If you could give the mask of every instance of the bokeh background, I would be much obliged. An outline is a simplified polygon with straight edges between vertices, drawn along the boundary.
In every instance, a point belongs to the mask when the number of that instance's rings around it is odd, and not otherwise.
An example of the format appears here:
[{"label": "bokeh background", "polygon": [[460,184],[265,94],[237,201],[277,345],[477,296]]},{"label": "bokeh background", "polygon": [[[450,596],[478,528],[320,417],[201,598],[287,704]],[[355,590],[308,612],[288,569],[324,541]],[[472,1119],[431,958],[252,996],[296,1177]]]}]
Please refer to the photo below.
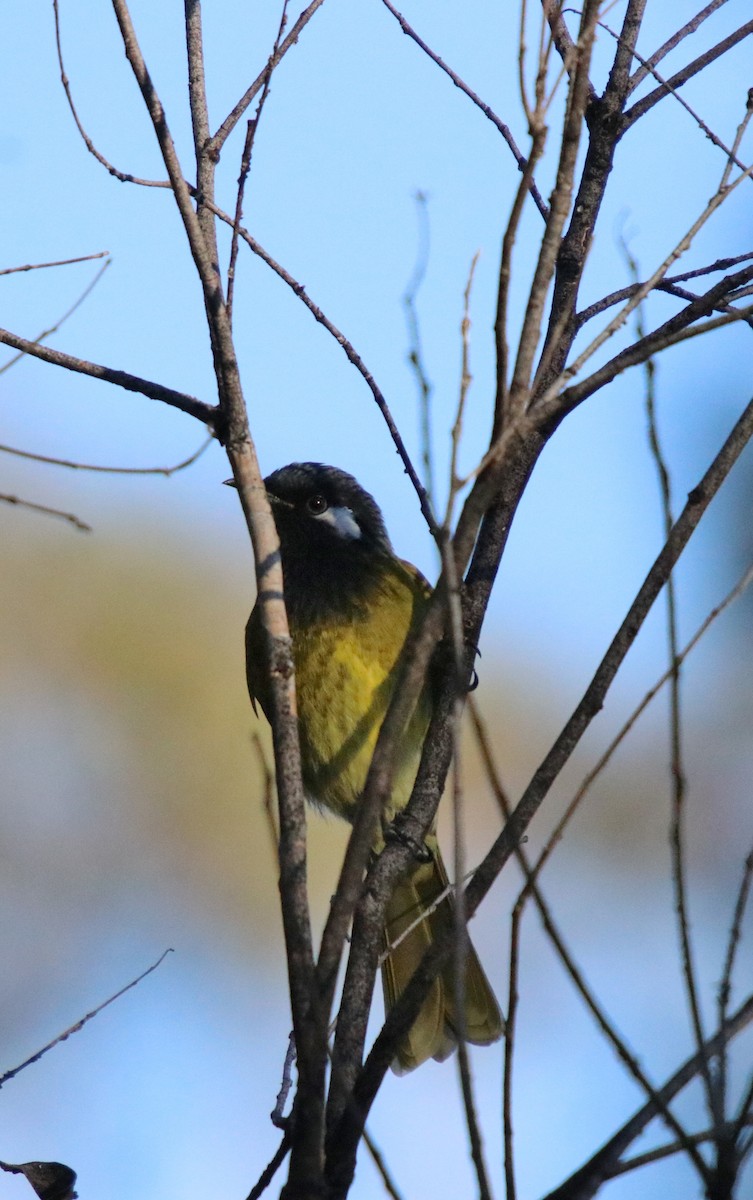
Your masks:
[{"label": "bokeh background", "polygon": [[[213,445],[190,470],[167,477],[89,474],[0,455],[1,491],[75,513],[94,527],[90,535],[26,510],[0,505],[4,552],[0,581],[0,891],[0,1071],[17,1064],[173,947],[159,970],[1,1091],[0,1158],[63,1160],[78,1169],[81,1198],[244,1197],[279,1141],[270,1121],[290,1025],[274,866],[252,733],[263,732],[245,698],[241,633],[254,594],[251,551],[221,449]],[[480,251],[471,307],[473,383],[465,423],[461,465],[472,468],[488,436],[493,385],[492,328],[500,236],[519,176],[496,130],[410,42],[378,0],[328,0],[276,73],[257,136],[244,221],[353,341],[379,381],[412,453],[419,454],[417,398],[401,301],[420,244],[414,194],[427,193],[431,250],[417,305],[432,396],[437,477],[444,479],[459,377],[462,295],[473,254]],[[573,707],[662,541],[658,490],[646,438],[642,376],[632,371],[569,418],[543,456],[517,518],[482,644],[480,700],[511,797],[518,795]],[[49,344],[214,400],[211,360],[198,285],[170,193],[118,183],[84,149],[60,88],[51,5],[29,0],[6,19],[0,50],[3,267],[109,250],[113,261],[98,286]],[[678,965],[667,852],[670,795],[666,698],[660,697],[597,785],[544,876],[544,889],[589,980],[657,1083],[692,1052]],[[346,466],[380,499],[396,548],[434,576],[435,558],[412,492],[368,392],[337,346],[283,284],[241,248],[234,319],[251,419],[264,469],[302,458]],[[743,600],[717,623],[687,665],[685,694],[690,900],[705,1018],[711,1023],[734,896],[751,839],[751,605]],[[530,914],[525,929],[514,1117],[521,1196],[541,1195],[585,1159],[643,1099],[594,1031]],[[2,443],[43,454],[119,466],[171,466],[198,448],[205,432],[182,413],[27,359],[2,376]],[[627,282],[619,237],[625,235],[645,274],[671,250],[717,186],[724,160],[677,103],[667,99],[624,141],[589,266],[584,303]],[[750,396],[750,333],[743,326],[668,352],[658,369],[659,419],[679,506]],[[405,1197],[447,1200],[474,1192],[453,1063],[386,1080],[369,1125]],[[162,179],[156,144],[125,59],[109,4],[61,0],[62,41],[80,117],[98,148],[124,172]],[[485,0],[439,5],[413,0],[405,13],[425,38],[508,123],[524,148],[525,125],[516,88],[517,13]],[[683,641],[732,584],[750,556],[751,453],[745,454],[677,571]],[[279,19],[278,5],[214,2],[205,13],[211,116],[215,127],[266,61]],[[594,759],[665,665],[664,612],[656,611],[530,838],[538,845]],[[133,19],[190,177],[182,5],[133,2]],[[55,323],[96,273],[92,263],[2,278],[2,325],[31,338]],[[720,136],[730,141],[745,104],[750,49],[745,43],[683,92]],[[511,869],[497,886],[472,930],[501,996],[506,996],[509,909],[520,882]],[[750,185],[743,186],[695,241],[688,268],[750,247]],[[486,1148],[501,1195],[500,1048],[473,1055]],[[345,835],[333,821],[311,816],[311,874],[316,925],[322,923]],[[688,1166],[674,1160],[609,1185],[609,1197],[686,1197],[700,1192]],[[470,743],[466,754],[470,858],[477,859],[501,823]],[[747,18],[743,0],[733,0],[662,66],[668,74]],[[519,326],[541,223],[531,210],[516,247],[512,321]],[[653,5],[640,46],[646,56],[694,12],[693,5]],[[232,210],[243,133],[229,143],[220,173],[222,205]],[[384,1193],[364,1152],[353,1193],[361,1200]],[[735,999],[751,986],[750,923],[746,921]],[[735,1082],[751,1065],[751,1037],[735,1046]],[[702,1128],[697,1092],[690,1088],[677,1109]],[[0,1197],[29,1195],[24,1179],[0,1176]],[[595,60],[600,82],[614,43],[603,31]],[[544,195],[554,177],[551,159],[540,170]],[[654,322],[672,307],[659,299],[647,315]],[[561,110],[551,111],[552,146]]]}]

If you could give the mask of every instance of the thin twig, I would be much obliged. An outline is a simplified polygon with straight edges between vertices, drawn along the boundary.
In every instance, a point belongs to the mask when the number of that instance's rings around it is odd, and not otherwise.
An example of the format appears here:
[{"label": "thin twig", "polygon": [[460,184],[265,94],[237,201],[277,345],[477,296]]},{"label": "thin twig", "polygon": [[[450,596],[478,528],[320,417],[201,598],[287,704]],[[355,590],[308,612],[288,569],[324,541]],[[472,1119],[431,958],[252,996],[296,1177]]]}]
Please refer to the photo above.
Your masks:
[{"label": "thin twig", "polygon": [[[736,179],[722,190],[718,189],[684,235],[647,280],[635,290],[619,312],[578,356],[553,380],[536,400],[536,407],[543,413],[562,416],[567,412],[576,396],[580,399],[591,394],[597,380],[604,381],[615,376],[614,365],[637,351],[635,346],[617,356],[587,379],[561,393],[562,385],[577,375],[582,367],[627,321],[631,314],[648,294],[663,280],[672,264],[687,251],[698,233],[727,198],[753,171],[752,166],[739,174]],[[689,304],[686,318],[694,313],[695,307]],[[672,324],[676,324],[679,317],[671,318]],[[639,361],[645,361],[650,350]],[[715,299],[717,290],[711,289]],[[646,346],[647,339],[641,345]]]},{"label": "thin twig", "polygon": [[495,348],[497,357],[495,408],[493,438],[501,432],[509,415],[509,397],[508,378],[510,357],[508,334],[508,316],[510,285],[512,274],[512,258],[528,191],[528,179],[544,152],[548,127],[544,121],[536,119],[531,128],[531,147],[526,171],[518,186],[502,241],[495,319]]},{"label": "thin twig", "polygon": [[[740,884],[737,893],[729,934],[722,976],[718,989],[717,1010],[720,1026],[724,1024],[728,1018],[728,1010],[732,987],[732,978],[736,956],[741,937],[742,925],[753,879],[753,850],[751,849],[744,863]],[[734,1142],[738,1140],[750,1106],[753,1101],[753,1079],[749,1091],[748,1097],[744,1097],[740,1106],[733,1136]],[[727,1048],[725,1044],[719,1054],[719,1090],[722,1102],[725,1098],[727,1077]],[[724,1118],[723,1108],[718,1117]]]},{"label": "thin twig", "polygon": [[748,90],[745,112],[737,127],[732,146],[728,152],[728,162],[722,177],[720,187],[727,187],[733,164],[743,168],[737,156],[744,136],[753,114],[753,88]]},{"label": "thin twig", "polygon": [[[427,492],[418,475],[384,396],[371,373],[351,342],[308,295],[304,287],[280,264],[276,261],[244,227],[240,225],[238,233],[255,255],[261,258],[287,285],[308,309],[316,321],[328,331],[342,349],[348,359],[365,380],[381,413],[406,472],[417,494],[422,513],[432,534],[436,538],[439,529]],[[213,204],[212,211],[223,221],[232,226],[234,219]]]},{"label": "thin twig", "polygon": [[408,359],[415,377],[419,400],[421,451],[425,484],[429,504],[434,510],[437,500],[435,491],[431,429],[431,399],[433,388],[425,369],[416,303],[417,294],[425,278],[429,256],[429,233],[428,198],[424,192],[418,190],[415,195],[416,210],[418,218],[418,243],[413,271],[402,298],[408,331]]},{"label": "thin twig", "polygon": [[0,342],[45,362],[96,378],[169,405],[197,418],[205,425],[214,428],[217,416],[217,409],[189,395],[128,373],[84,360],[58,350],[54,350],[23,338],[4,329],[0,329]]},{"label": "thin twig", "polygon": [[217,161],[224,143],[255,97],[264,85],[265,79],[277,66],[282,58],[292,46],[296,44],[301,33],[316,12],[321,6],[324,0],[312,0],[293,25],[289,33],[254,81],[225,119],[212,138],[207,147],[207,152]]},{"label": "thin twig", "polygon": [[153,964],[124,986],[77,1021],[71,1026],[15,1068],[9,1069],[0,1076],[0,1087],[27,1067],[39,1061],[42,1057],[56,1046],[78,1032],[102,1011],[121,997],[157,969],[172,950],[168,947]]},{"label": "thin twig", "polygon": [[[688,303],[687,307],[657,327],[642,341],[631,344],[579,383],[569,386],[561,393],[560,401],[548,409],[550,417],[556,408],[560,420],[628,368],[642,364],[650,355],[739,321],[748,323],[753,311],[753,307],[749,306],[705,321],[700,320],[706,313],[716,310],[723,296],[729,295],[728,281],[723,281],[703,295]],[[753,272],[749,268],[739,273],[739,277],[749,279]]]},{"label": "thin twig", "polygon": [[114,474],[139,475],[159,475],[168,477],[194,464],[215,439],[211,434],[192,455],[178,463],[168,467],[152,467],[148,468],[130,467],[118,467],[89,464],[47,456],[37,453],[25,451],[0,443],[0,452],[46,464],[61,466],[76,470]]},{"label": "thin twig", "polygon": [[70,82],[66,73],[62,52],[59,11],[59,0],[53,0],[53,8],[55,27],[56,46],[62,84],[70,110],[79,133],[87,149],[94,157],[107,171],[110,175],[122,182],[127,182],[146,187],[169,189],[171,185],[169,180],[154,180],[137,177],[131,174],[120,171],[97,149],[84,127],[80,119],[72,97]]},{"label": "thin twig", "polygon": [[[76,300],[53,325],[40,333],[34,340],[35,344],[39,343],[58,331],[65,322],[80,306],[87,298],[99,282],[112,260],[108,258]],[[20,352],[0,367],[0,375],[5,372],[24,356],[24,352]]]},{"label": "thin twig", "polygon": [[284,1062],[281,1085],[276,1098],[275,1106],[270,1116],[273,1125],[281,1130],[287,1128],[290,1118],[285,1116],[285,1108],[292,1085],[292,1071],[296,1058],[296,1047],[295,1034],[292,1030],[289,1035],[289,1040]]},{"label": "thin twig", "polygon": [[507,1200],[517,1200],[517,1189],[515,1167],[513,1117],[513,1090],[515,1043],[519,996],[520,960],[520,909],[516,907],[512,912],[508,968],[509,972],[507,1006],[504,1037],[505,1041],[502,1089],[503,1101],[503,1121],[504,1167]]},{"label": "thin twig", "polygon": [[281,16],[272,52],[269,59],[260,98],[254,118],[248,121],[238,181],[238,187],[226,288],[226,303],[228,319],[232,323],[232,311],[238,243],[238,231],[243,213],[244,194],[251,163],[254,142],[263,110],[268,96],[274,66],[279,61],[278,54],[280,43],[287,21],[288,0],[283,0]]},{"label": "thin twig", "polygon": [[[561,372],[572,349],[575,336],[573,321],[578,295],[621,134],[621,121],[627,94],[631,61],[630,49],[639,36],[646,0],[628,0],[625,10],[621,39],[617,46],[604,93],[597,97],[589,80],[584,114],[588,125],[588,142],[569,221],[557,253],[557,264],[543,350],[535,376],[538,391],[544,390],[549,382]],[[572,42],[563,22],[560,3],[545,0],[545,8],[557,46],[570,76],[574,77],[579,55],[572,53]]]},{"label": "thin twig", "polygon": [[[678,89],[669,81],[665,79],[641,57],[633,46],[632,53],[633,57],[643,66],[647,66],[650,73],[665,90],[667,94],[672,95],[677,102],[691,117],[709,141],[723,151],[728,160],[728,168],[734,163],[744,172],[745,166],[736,156],[736,151],[739,146],[742,134],[738,134],[733,148],[728,148],[703,119],[680,94]],[[600,20],[599,25],[616,40],[620,41],[620,35]],[[721,186],[727,186],[724,179]]]},{"label": "thin twig", "polygon": [[292,1134],[288,1128],[284,1134],[280,1144],[272,1159],[262,1173],[259,1179],[247,1196],[246,1200],[258,1200],[270,1185],[275,1175],[290,1151],[292,1142]]},{"label": "thin twig", "polygon": [[0,502],[9,504],[63,519],[82,532],[92,532],[92,527],[73,514],[51,507],[32,502],[11,494],[0,493]]},{"label": "thin twig", "polygon": [[461,375],[456,415],[451,431],[450,490],[450,496],[444,523],[444,528],[448,535],[451,528],[454,502],[458,492],[466,481],[459,476],[458,465],[464,415],[469,391],[473,380],[470,367],[470,298],[475,272],[479,258],[478,250],[472,259],[464,293],[464,304],[461,325]]},{"label": "thin twig", "polygon": [[[577,61],[577,47],[568,30],[563,17],[563,7],[562,0],[542,0],[542,6],[545,18],[548,22],[553,43],[561,58],[565,71],[572,77],[575,73]],[[595,89],[589,80],[588,88],[589,102],[593,101],[596,97]]]},{"label": "thin twig", "polygon": [[[654,1103],[650,1101],[635,1112],[623,1126],[584,1164],[562,1184],[546,1196],[543,1200],[592,1200],[607,1179],[616,1173],[622,1154],[640,1135],[657,1113]],[[753,1021],[753,996],[749,996],[721,1030],[708,1040],[704,1047],[704,1057],[711,1060],[719,1051],[721,1045],[730,1040]],[[669,1104],[695,1077],[701,1068],[702,1056],[694,1053],[662,1086],[659,1093],[664,1104]]]},{"label": "thin twig", "polygon": [[452,751],[452,799],[455,884],[453,978],[456,1011],[458,1015],[458,1068],[466,1122],[480,1200],[491,1200],[491,1192],[476,1108],[466,1037],[466,966],[468,951],[468,938],[463,891],[458,886],[465,876],[464,798],[462,783],[463,773],[461,725],[468,680],[468,652],[464,642],[463,617],[457,566],[452,550],[451,531],[454,505],[460,484],[457,468],[464,411],[472,378],[470,363],[470,301],[475,271],[479,256],[477,251],[471,262],[463,296],[463,310],[460,327],[461,341],[461,373],[457,411],[451,434],[451,453],[449,479],[449,494],[440,548],[443,572],[446,582],[447,625],[450,636],[455,676],[455,687],[451,723]]},{"label": "thin twig", "polygon": [[718,1009],[721,1025],[725,1021],[731,993],[731,982],[735,959],[741,936],[742,923],[753,880],[753,850],[751,850],[744,863],[740,884],[738,888],[730,930],[722,976],[719,987],[718,1000]]},{"label": "thin twig", "polygon": [[[672,794],[670,837],[673,882],[683,976],[692,1025],[698,1052],[702,1054],[705,1041],[698,996],[698,988],[690,935],[684,841],[684,816],[686,785],[682,748],[681,686],[676,590],[674,574],[670,573],[666,587],[666,610],[669,669],[670,751],[670,774]],[[644,365],[645,377],[645,405],[650,451],[655,464],[658,478],[664,537],[668,538],[673,522],[670,476],[659,436],[656,413],[655,371],[653,358],[649,357]],[[702,1073],[707,1102],[716,1122],[722,1117],[715,1105],[716,1089],[712,1080],[709,1063],[704,1063]],[[623,237],[621,249],[634,285],[638,284],[639,274],[637,262]],[[642,303],[635,311],[635,327],[638,340],[643,340],[646,336]]]},{"label": "thin twig", "polygon": [[556,178],[551,207],[531,283],[509,391],[509,413],[513,417],[526,410],[529,401],[533,363],[541,334],[544,311],[551,283],[555,274],[565,223],[570,212],[579,148],[585,126],[584,117],[588,101],[589,71],[598,13],[597,0],[586,0],[582,11],[578,43],[577,65],[570,82],[564,116]]},{"label": "thin twig", "polygon": [[642,64],[630,78],[629,91],[631,94],[656,65],[673,50],[688,36],[697,31],[701,24],[719,8],[725,4],[728,0],[713,0],[682,27],[678,30],[647,59]]},{"label": "thin twig", "polygon": [[388,1196],[393,1200],[404,1200],[395,1182],[387,1165],[383,1154],[374,1141],[367,1128],[364,1128],[363,1139],[368,1151],[381,1178],[382,1183]]},{"label": "thin twig", "polygon": [[232,322],[232,313],[238,245],[238,231],[243,211],[243,200],[246,183],[250,169],[252,146],[255,128],[255,120],[248,120],[247,127],[239,174],[235,213],[232,229],[231,246],[226,282],[226,303],[228,314],[228,319]]},{"label": "thin twig", "polygon": [[[666,277],[656,288],[657,291],[669,291],[684,282],[736,266],[753,258],[753,252],[748,252],[731,258],[720,259],[703,267]],[[606,295],[575,315],[576,328],[580,328],[593,318],[613,305],[631,297],[643,283],[636,285],[629,285]]]},{"label": "thin twig", "polygon": [[27,264],[20,266],[0,269],[0,276],[10,275],[11,274],[74,264],[98,259],[109,256],[109,251],[104,251],[62,260],[41,263]]},{"label": "thin twig", "polygon": [[[544,845],[536,862],[534,870],[537,876],[540,872],[564,833],[566,827],[585,796],[642,714],[673,674],[670,666],[648,691],[624,723],[590,771],[585,776]],[[709,628],[727,607],[739,598],[753,582],[753,565],[750,565],[727,595],[709,613],[677,656],[678,663],[682,664]]]},{"label": "thin twig", "polygon": [[[536,868],[531,866],[523,848],[520,844],[514,852],[527,881],[513,909],[513,929],[516,948],[520,937],[520,924],[524,907],[529,897],[533,898],[546,933],[572,983],[603,1034],[623,1064],[655,1107],[656,1111],[683,1144],[702,1178],[706,1179],[706,1165],[678,1120],[664,1102],[659,1091],[652,1083],[642,1068],[639,1059],[620,1035],[592,991],[566,944],[564,938],[538,885]],[[509,819],[510,812],[504,791],[498,779],[498,774],[489,738],[478,711],[473,710],[473,721],[483,758],[488,780],[504,814]]]},{"label": "thin twig", "polygon": [[705,52],[672,76],[625,112],[623,117],[624,131],[629,128],[672,91],[676,91],[688,81],[753,33],[753,20],[749,20],[727,37]]},{"label": "thin twig", "polygon": [[270,836],[270,841],[274,863],[277,864],[279,851],[279,831],[274,809],[274,773],[267,759],[263,744],[258,734],[254,732],[251,738],[262,775],[263,787],[263,807]]},{"label": "thin twig", "polygon": [[[639,1169],[645,1166],[661,1161],[678,1153],[684,1151],[685,1147],[677,1140],[657,1147],[650,1151],[620,1161],[609,1171],[607,1178],[612,1179]],[[714,1140],[718,1137],[720,1132],[725,1135],[728,1131],[726,1127],[721,1130],[708,1130],[688,1136],[695,1145],[700,1145]]]},{"label": "thin twig", "polygon": [[[381,1],[398,22],[403,32],[419,46],[422,50],[483,113],[499,131],[510,149],[521,173],[526,171],[527,161],[519,149],[509,128],[477,94],[430,48],[389,0]],[[528,178],[528,189],[542,217],[547,220],[550,212],[532,178]]]}]

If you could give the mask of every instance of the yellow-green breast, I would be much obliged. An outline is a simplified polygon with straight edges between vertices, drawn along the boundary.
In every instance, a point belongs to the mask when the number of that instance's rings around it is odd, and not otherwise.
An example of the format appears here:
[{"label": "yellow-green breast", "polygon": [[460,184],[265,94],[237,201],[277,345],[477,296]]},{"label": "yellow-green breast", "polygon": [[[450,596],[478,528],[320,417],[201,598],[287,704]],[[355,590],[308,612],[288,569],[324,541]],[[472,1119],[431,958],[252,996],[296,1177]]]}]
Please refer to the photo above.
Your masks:
[{"label": "yellow-green breast", "polygon": [[[296,621],[294,605],[289,608],[295,665],[303,780],[311,799],[349,820],[362,791],[378,734],[394,686],[400,656],[405,640],[425,609],[429,588],[419,573],[393,556],[383,557],[371,583],[350,612],[308,614],[305,622]],[[407,803],[414,780],[429,714],[427,697],[421,699],[402,739],[390,808],[398,809]],[[256,608],[249,622],[247,634],[250,690],[266,711],[266,685],[261,668],[261,625]]]}]

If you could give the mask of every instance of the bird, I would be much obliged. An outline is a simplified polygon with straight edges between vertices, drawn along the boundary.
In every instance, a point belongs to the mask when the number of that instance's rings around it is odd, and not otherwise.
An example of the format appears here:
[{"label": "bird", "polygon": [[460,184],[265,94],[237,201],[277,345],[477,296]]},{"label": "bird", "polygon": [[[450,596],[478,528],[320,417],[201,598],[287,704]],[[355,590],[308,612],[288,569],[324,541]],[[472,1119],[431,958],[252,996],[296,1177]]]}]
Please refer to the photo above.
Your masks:
[{"label": "bird", "polygon": [[[417,568],[394,553],[380,509],[371,495],[348,472],[313,461],[279,467],[264,480],[279,536],[285,596],[295,670],[302,779],[308,801],[351,822],[361,797],[380,727],[394,689],[404,644],[426,611],[432,589]],[[426,949],[454,923],[454,906],[434,826],[426,833],[425,849],[396,887],[386,909],[381,977],[387,1013],[407,986]],[[398,1074],[407,1073],[432,1057],[442,1062],[455,1048],[461,1029],[466,1041],[484,1046],[499,1040],[505,1027],[495,995],[469,939],[465,967],[465,1020],[459,1020],[452,960],[436,977],[412,1027],[398,1047],[393,1067]],[[410,798],[432,709],[431,682],[425,687],[399,740],[392,792],[382,819],[382,831]],[[251,697],[269,719],[271,707],[260,604],[257,599],[246,628],[247,681]],[[381,831],[375,851],[384,843]]]},{"label": "bird", "polygon": [[10,1173],[23,1174],[40,1200],[77,1200],[78,1194],[74,1189],[77,1177],[76,1172],[66,1165],[58,1162],[35,1161],[19,1164],[13,1164],[0,1161],[0,1169]]}]

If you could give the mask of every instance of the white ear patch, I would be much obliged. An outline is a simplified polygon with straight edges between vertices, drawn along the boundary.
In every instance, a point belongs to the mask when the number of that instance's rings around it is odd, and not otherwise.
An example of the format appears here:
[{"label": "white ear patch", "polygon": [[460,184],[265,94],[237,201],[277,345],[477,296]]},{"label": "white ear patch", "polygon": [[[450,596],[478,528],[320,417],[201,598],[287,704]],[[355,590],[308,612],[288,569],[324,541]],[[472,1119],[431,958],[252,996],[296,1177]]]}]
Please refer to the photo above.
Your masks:
[{"label": "white ear patch", "polygon": [[330,524],[341,538],[354,540],[362,537],[362,531],[350,508],[346,506],[332,506],[316,517],[317,520]]}]

